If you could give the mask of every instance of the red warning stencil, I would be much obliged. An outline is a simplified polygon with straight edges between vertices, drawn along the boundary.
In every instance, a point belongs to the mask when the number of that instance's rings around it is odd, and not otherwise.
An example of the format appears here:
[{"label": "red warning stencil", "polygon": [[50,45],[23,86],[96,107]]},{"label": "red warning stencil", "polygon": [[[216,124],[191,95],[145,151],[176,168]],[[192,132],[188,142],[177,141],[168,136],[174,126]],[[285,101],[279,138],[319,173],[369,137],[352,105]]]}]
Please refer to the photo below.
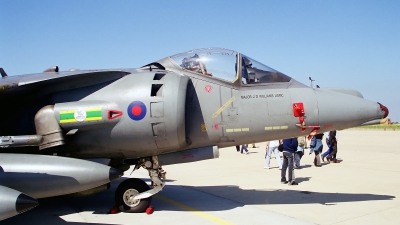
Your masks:
[{"label": "red warning stencil", "polygon": [[210,93],[212,89],[212,86],[209,85],[205,86],[205,88],[206,92]]}]

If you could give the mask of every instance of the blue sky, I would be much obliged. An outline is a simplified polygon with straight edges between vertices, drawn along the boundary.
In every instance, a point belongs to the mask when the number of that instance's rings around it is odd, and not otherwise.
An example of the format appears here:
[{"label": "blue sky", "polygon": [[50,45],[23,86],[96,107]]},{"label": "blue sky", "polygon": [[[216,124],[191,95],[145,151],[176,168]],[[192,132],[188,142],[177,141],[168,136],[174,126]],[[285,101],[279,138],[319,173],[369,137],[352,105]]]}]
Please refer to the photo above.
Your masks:
[{"label": "blue sky", "polygon": [[390,109],[389,117],[394,121],[400,121],[400,1],[395,0],[373,1],[310,0],[268,1],[227,1],[209,0],[195,1],[188,0],[182,1],[96,1],[92,0],[44,1],[0,0],[0,65],[10,75],[15,75],[40,72],[51,66],[58,65],[62,71],[72,68],[94,69],[138,67],[170,55],[193,49],[208,47],[223,47],[241,52],[308,85],[310,76],[316,80],[314,84],[324,87],[337,87],[358,89],[368,100],[379,101]]}]

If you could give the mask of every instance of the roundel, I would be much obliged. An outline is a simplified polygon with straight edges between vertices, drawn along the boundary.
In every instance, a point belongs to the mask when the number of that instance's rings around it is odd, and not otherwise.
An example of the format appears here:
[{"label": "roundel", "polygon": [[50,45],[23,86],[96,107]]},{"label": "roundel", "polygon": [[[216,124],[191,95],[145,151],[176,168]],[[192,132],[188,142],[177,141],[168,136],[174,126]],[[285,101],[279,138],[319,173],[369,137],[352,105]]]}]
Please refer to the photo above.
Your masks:
[{"label": "roundel", "polygon": [[133,120],[137,121],[143,119],[145,116],[147,111],[146,107],[144,103],[140,101],[135,101],[131,103],[130,104],[128,107],[127,112],[130,118]]}]

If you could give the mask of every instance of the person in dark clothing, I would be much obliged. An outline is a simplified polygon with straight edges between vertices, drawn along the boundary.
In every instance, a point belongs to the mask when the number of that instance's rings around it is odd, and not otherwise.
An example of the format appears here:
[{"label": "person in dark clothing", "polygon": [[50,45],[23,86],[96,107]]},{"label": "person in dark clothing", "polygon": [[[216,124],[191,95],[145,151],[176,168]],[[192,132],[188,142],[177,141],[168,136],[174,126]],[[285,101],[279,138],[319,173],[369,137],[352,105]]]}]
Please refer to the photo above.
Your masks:
[{"label": "person in dark clothing", "polygon": [[[294,155],[297,150],[298,144],[297,138],[291,138],[287,139],[283,139],[283,163],[281,173],[281,183],[284,184],[294,185],[298,185],[299,184],[295,182],[294,165]],[[286,180],[286,171],[288,167],[288,176],[289,180]]]},{"label": "person in dark clothing", "polygon": [[236,145],[236,149],[238,153],[240,150],[240,145]]},{"label": "person in dark clothing", "polygon": [[328,141],[331,146],[332,151],[326,158],[329,163],[332,161],[334,163],[339,163],[337,159],[336,160],[337,150],[337,145],[336,130],[332,130],[334,131],[330,131],[329,136],[329,137]]},{"label": "person in dark clothing", "polygon": [[241,151],[240,150],[241,154],[243,154],[243,150],[245,150],[246,154],[249,154],[249,152],[245,145],[246,144],[242,144]]},{"label": "person in dark clothing", "polygon": [[320,155],[322,152],[323,147],[322,140],[324,135],[323,133],[319,133],[319,134],[314,135],[313,139],[311,141],[310,146],[311,150],[310,153],[311,155],[313,151],[315,155],[314,161],[314,165],[317,167],[321,167],[321,162]]}]

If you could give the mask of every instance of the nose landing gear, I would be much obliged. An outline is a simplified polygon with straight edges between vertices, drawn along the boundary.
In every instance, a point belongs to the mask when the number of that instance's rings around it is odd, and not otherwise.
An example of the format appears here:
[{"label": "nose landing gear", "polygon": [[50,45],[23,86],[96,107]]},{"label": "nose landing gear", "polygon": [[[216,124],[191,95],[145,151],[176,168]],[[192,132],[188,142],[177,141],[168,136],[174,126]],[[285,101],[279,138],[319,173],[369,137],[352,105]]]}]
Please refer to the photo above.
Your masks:
[{"label": "nose landing gear", "polygon": [[117,206],[120,211],[124,212],[135,213],[139,213],[144,212],[151,202],[152,197],[150,197],[143,199],[134,200],[134,197],[140,193],[147,191],[151,188],[142,180],[135,178],[131,178],[126,180],[125,180],[120,184],[116,190],[115,195],[115,201]]},{"label": "nose landing gear", "polygon": [[116,205],[122,212],[137,213],[145,212],[150,205],[152,196],[162,190],[165,185],[165,181],[164,183],[166,173],[161,167],[158,162],[157,156],[154,156],[150,158],[143,158],[138,161],[135,167],[135,169],[142,167],[148,170],[152,183],[152,189],[142,180],[135,178],[130,178],[123,181],[117,188],[115,194],[115,199]]}]

